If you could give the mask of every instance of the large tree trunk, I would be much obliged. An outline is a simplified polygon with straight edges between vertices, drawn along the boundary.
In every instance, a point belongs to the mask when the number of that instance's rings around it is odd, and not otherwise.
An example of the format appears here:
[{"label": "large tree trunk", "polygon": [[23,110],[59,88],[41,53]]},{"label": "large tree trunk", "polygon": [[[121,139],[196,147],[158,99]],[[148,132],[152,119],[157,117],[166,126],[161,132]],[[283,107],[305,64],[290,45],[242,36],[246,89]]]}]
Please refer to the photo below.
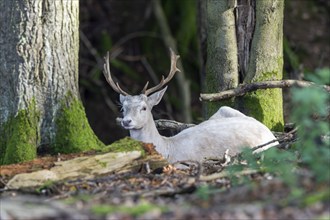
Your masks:
[{"label": "large tree trunk", "polygon": [[[251,10],[255,10],[255,28],[251,42],[251,49],[247,55],[249,60],[243,83],[257,82],[271,80],[281,80],[283,76],[283,24],[284,0],[261,0],[263,1],[251,0],[249,1],[243,0],[249,2],[253,2]],[[283,115],[283,106],[282,89],[266,89],[253,92],[243,97],[241,110],[246,113],[256,118],[273,130],[280,131],[283,129],[284,122]]]},{"label": "large tree trunk", "polygon": [[[205,91],[212,93],[229,89],[236,87],[240,83],[246,83],[270,80],[282,79],[283,55],[282,51],[283,27],[283,19],[284,1],[280,0],[264,0],[260,1],[254,0],[226,0],[222,1],[210,0],[206,0],[206,14],[207,25],[206,29],[207,53],[205,79]],[[258,119],[270,128],[278,131],[283,129],[283,117],[282,94],[281,89],[269,89],[251,93],[242,98],[233,99],[229,101],[211,104],[206,102],[208,116],[214,113],[221,105],[228,104],[237,108],[243,112]]]},{"label": "large tree trunk", "polygon": [[4,164],[33,159],[39,146],[51,147],[53,152],[74,152],[98,148],[102,144],[94,134],[89,125],[85,115],[84,109],[79,98],[78,81],[79,21],[79,1],[63,1],[45,0],[41,1],[29,0],[1,0],[0,5],[1,10],[0,19],[1,32],[0,81],[0,164]]}]

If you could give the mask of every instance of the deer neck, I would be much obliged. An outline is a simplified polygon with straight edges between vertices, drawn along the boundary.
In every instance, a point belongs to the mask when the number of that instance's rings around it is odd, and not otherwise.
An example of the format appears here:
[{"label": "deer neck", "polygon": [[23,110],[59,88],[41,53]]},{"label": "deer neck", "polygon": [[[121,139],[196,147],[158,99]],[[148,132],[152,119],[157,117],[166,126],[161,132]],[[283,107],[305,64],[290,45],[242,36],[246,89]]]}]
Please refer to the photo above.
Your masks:
[{"label": "deer neck", "polygon": [[145,126],[143,128],[139,129],[133,129],[129,131],[132,138],[143,142],[146,143],[151,143],[155,146],[157,151],[165,157],[167,157],[169,153],[169,147],[168,143],[167,138],[160,135],[157,129],[153,120],[149,120]]}]

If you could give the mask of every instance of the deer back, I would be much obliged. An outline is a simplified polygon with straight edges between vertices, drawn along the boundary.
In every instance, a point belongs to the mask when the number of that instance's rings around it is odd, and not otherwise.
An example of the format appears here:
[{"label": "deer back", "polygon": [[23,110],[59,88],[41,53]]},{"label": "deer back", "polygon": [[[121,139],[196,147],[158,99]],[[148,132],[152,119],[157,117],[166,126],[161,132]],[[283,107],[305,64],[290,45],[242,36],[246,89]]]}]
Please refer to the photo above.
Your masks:
[{"label": "deer back", "polygon": [[[210,157],[223,156],[228,148],[230,155],[235,155],[240,152],[241,152],[244,147],[253,147],[264,144],[276,139],[270,130],[264,125],[255,119],[251,117],[246,116],[238,111],[229,107],[223,107],[208,120],[200,124],[182,131],[182,132],[168,139],[171,145],[169,148],[173,151],[168,154],[168,159],[173,162],[174,161],[184,160],[188,158],[192,160],[202,161],[204,158]],[[275,142],[268,145],[258,150],[261,151],[265,150],[279,143]]]}]

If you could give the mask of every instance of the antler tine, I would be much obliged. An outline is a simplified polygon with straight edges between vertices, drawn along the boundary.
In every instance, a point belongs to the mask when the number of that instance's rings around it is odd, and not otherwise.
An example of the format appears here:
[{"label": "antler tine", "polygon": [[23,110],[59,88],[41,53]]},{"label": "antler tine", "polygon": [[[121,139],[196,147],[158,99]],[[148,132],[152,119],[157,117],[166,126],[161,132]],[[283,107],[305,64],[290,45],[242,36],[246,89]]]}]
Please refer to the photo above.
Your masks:
[{"label": "antler tine", "polygon": [[180,57],[180,56],[175,54],[173,50],[170,47],[171,59],[171,66],[170,71],[167,77],[165,79],[163,75],[160,83],[154,87],[151,88],[146,90],[146,88],[147,84],[143,90],[142,90],[145,95],[148,95],[159,90],[160,89],[172,79],[176,72],[180,72],[176,65],[177,65],[177,61]]},{"label": "antler tine", "polygon": [[119,82],[115,83],[113,80],[111,76],[109,60],[109,53],[108,51],[106,57],[104,57],[105,61],[104,68],[104,72],[103,72],[106,79],[110,86],[118,93],[126,96],[128,95],[130,95],[123,90],[122,90],[118,83]]},{"label": "antler tine", "polygon": [[146,94],[145,93],[149,84],[149,82],[148,80],[144,87],[142,91],[141,92],[142,94]]}]

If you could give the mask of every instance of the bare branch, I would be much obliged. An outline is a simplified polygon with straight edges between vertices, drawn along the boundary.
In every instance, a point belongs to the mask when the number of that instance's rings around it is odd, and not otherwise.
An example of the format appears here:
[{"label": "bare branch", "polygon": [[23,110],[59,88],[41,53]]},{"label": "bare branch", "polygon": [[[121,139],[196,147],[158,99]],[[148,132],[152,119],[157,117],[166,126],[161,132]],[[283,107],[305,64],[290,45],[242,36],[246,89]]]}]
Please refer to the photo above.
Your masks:
[{"label": "bare branch", "polygon": [[244,176],[259,173],[257,172],[261,172],[260,171],[252,169],[245,169],[247,170],[238,171],[240,172],[231,173],[227,171],[224,171],[220,173],[216,173],[205,176],[201,175],[199,179],[201,181],[210,181],[222,178],[233,176],[233,175],[238,176]]},{"label": "bare branch", "polygon": [[[181,113],[183,117],[185,122],[190,122],[192,121],[191,110],[191,96],[190,85],[189,80],[185,77],[184,70],[181,60],[178,61],[178,66],[182,73],[183,74],[177,74],[176,76],[176,80],[178,85],[178,93],[180,97],[182,104],[182,111]],[[169,27],[169,25],[162,7],[161,1],[159,0],[154,0],[152,1],[153,11],[156,19],[159,25],[160,30],[162,37],[163,35],[164,44],[168,47],[172,48],[177,54],[178,52],[177,45]]]},{"label": "bare branch", "polygon": [[[217,101],[234,97],[241,96],[242,96],[249,92],[255,91],[260,89],[277,88],[287,88],[295,86],[302,87],[304,87],[317,86],[317,85],[311,82],[298,80],[283,80],[279,81],[269,81],[259,82],[248,84],[242,84],[237,87],[237,88],[220,92],[218,93],[200,94],[200,100],[203,101]],[[325,90],[330,93],[330,86],[325,85],[321,86],[324,90]]]}]

